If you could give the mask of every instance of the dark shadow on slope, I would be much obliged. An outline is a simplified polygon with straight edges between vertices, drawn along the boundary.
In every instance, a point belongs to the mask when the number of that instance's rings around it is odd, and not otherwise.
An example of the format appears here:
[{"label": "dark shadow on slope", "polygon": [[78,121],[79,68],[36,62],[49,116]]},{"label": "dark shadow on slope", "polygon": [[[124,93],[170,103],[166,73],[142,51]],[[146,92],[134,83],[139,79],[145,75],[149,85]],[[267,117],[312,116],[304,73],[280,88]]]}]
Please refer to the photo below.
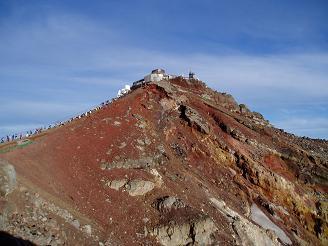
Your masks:
[{"label": "dark shadow on slope", "polygon": [[18,238],[14,236],[13,236],[6,232],[0,231],[0,245],[7,246],[36,246],[32,242]]}]

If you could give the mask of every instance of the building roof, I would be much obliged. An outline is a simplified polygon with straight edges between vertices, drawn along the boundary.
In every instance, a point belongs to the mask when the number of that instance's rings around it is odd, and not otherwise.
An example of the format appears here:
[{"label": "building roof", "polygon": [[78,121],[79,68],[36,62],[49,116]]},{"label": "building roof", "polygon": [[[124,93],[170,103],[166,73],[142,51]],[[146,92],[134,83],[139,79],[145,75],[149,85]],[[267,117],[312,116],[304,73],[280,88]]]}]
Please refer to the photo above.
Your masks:
[{"label": "building roof", "polygon": [[150,73],[155,74],[165,74],[165,70],[163,69],[158,69],[160,68],[152,70],[152,72]]}]

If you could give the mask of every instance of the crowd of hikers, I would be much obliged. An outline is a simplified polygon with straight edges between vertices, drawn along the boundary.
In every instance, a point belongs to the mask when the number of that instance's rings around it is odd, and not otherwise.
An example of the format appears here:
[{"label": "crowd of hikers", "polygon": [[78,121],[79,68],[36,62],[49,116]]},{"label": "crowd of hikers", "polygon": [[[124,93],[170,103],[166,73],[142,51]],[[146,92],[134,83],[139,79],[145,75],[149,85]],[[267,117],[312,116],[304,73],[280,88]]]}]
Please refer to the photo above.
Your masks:
[{"label": "crowd of hikers", "polygon": [[48,125],[49,126],[42,127],[32,130],[27,131],[23,133],[18,133],[10,135],[5,136],[0,139],[0,143],[4,143],[14,141],[21,140],[41,133],[44,131],[62,126],[66,125],[66,124],[71,122],[74,120],[79,119],[90,116],[93,113],[103,108],[119,98],[125,95],[130,92],[130,87],[125,86],[123,89],[119,90],[117,97],[110,100],[106,100],[106,101],[101,103],[101,104],[94,107],[90,110],[84,112],[74,117],[69,118],[68,120],[56,122],[56,123]]}]

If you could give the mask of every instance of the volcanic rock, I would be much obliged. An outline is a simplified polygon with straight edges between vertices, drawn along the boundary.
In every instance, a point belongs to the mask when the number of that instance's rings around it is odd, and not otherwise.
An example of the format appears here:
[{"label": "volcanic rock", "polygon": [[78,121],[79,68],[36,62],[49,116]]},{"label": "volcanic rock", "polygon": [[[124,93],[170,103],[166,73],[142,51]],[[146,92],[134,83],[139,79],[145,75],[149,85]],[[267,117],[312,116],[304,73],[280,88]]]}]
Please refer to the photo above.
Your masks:
[{"label": "volcanic rock", "polygon": [[145,194],[153,189],[154,189],[155,185],[154,183],[150,181],[140,180],[131,180],[133,181],[129,181],[125,186],[126,190],[128,191],[129,195],[134,196],[140,196]]},{"label": "volcanic rock", "polygon": [[202,118],[198,112],[190,107],[183,105],[181,105],[180,108],[181,114],[181,118],[185,119],[189,124],[189,125],[194,127],[200,131],[201,132],[207,134],[209,134],[210,129],[206,121]]},{"label": "volcanic rock", "polygon": [[153,230],[149,232],[152,235],[156,236],[159,242],[163,245],[211,245],[213,242],[212,236],[217,230],[217,228],[212,220],[208,217],[204,217],[195,221],[187,222],[180,224],[178,224],[172,221],[167,225],[163,225],[159,227],[154,228]]},{"label": "volcanic rock", "polygon": [[16,174],[14,166],[8,163],[7,161],[3,160],[0,159],[0,195],[2,196],[6,196],[15,189],[16,185]]},{"label": "volcanic rock", "polygon": [[165,196],[165,197],[160,198],[156,200],[155,206],[160,212],[164,212],[169,211],[173,209],[176,209],[183,208],[186,206],[182,200],[178,198],[169,196]]}]

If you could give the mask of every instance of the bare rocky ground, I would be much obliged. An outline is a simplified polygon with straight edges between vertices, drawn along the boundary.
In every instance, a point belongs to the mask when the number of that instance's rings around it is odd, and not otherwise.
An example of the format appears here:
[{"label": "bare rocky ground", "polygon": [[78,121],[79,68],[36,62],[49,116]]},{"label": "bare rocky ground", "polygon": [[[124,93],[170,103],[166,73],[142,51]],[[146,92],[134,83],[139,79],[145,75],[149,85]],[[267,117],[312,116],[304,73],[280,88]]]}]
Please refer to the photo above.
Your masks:
[{"label": "bare rocky ground", "polygon": [[31,138],[29,144],[15,149],[15,143],[0,146],[0,229],[15,237],[27,240],[36,245],[328,245],[328,199],[327,195],[328,173],[328,141],[297,137],[275,128],[258,113],[250,111],[246,106],[237,104],[231,95],[214,91],[199,80],[176,79],[149,84],[132,92],[89,116]]}]

